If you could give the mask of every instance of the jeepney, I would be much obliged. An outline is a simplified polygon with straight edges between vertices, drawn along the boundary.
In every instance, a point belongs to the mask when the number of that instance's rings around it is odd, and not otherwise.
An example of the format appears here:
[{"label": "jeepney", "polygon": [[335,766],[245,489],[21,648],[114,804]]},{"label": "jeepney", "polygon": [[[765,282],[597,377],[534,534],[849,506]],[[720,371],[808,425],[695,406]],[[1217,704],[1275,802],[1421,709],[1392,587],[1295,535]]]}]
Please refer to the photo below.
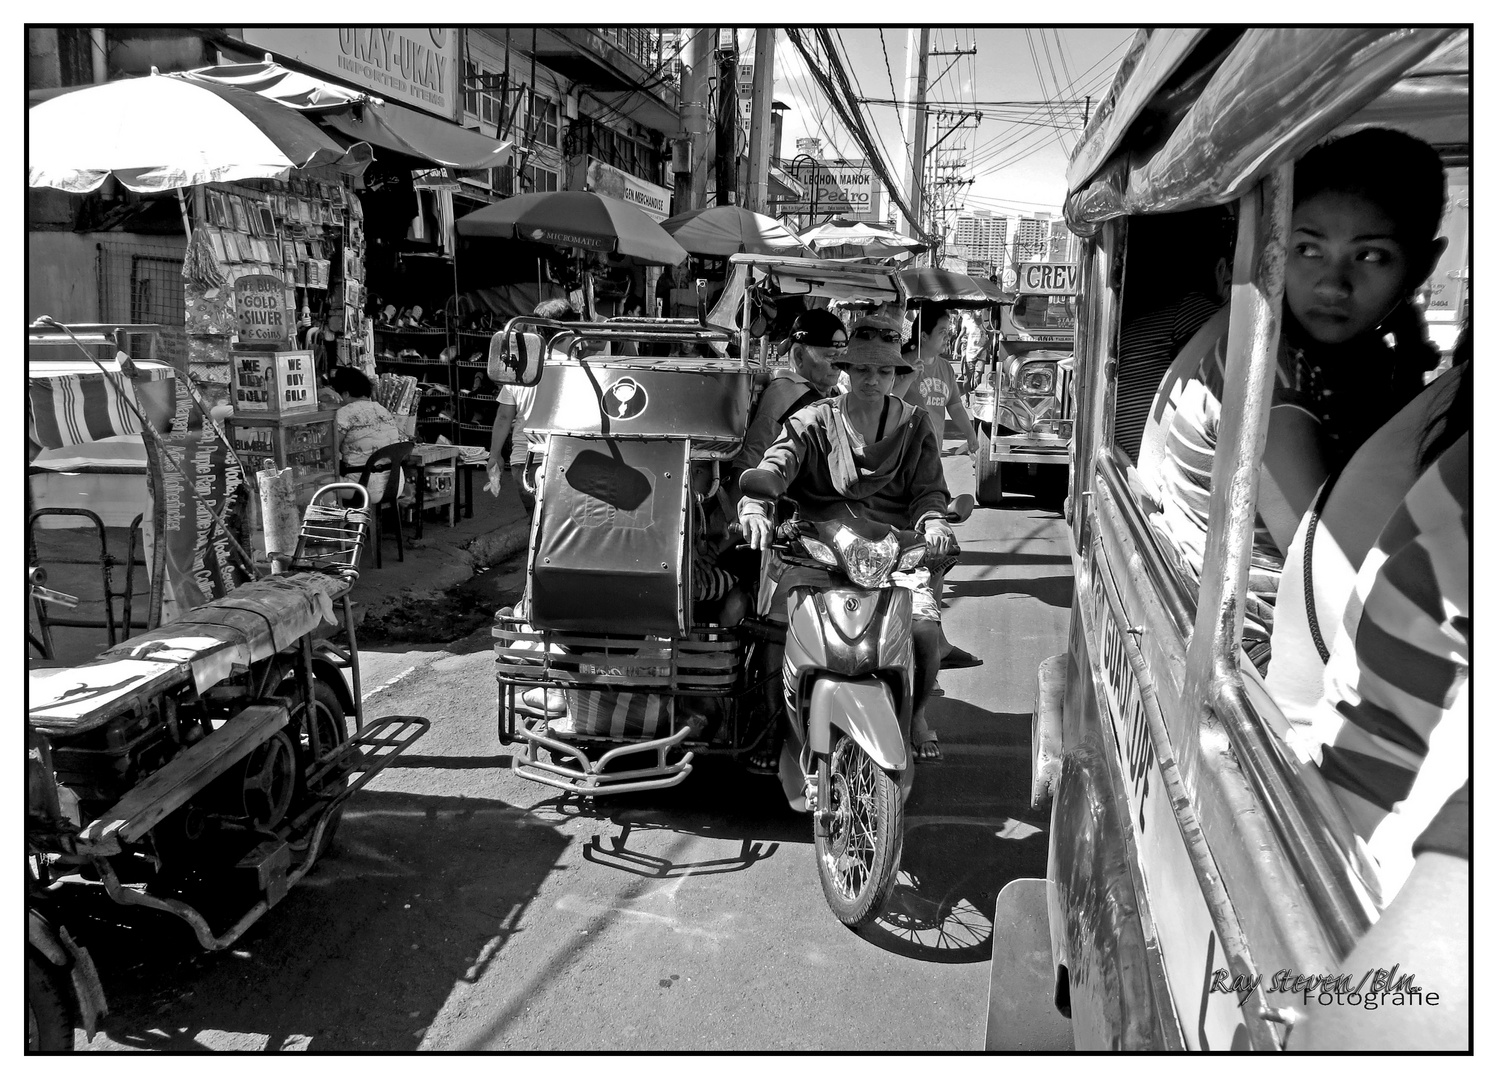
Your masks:
[{"label": "jeepney", "polygon": [[1024,487],[1044,497],[1063,491],[1069,470],[1074,407],[1072,350],[1076,323],[1077,266],[1072,263],[1026,262],[1019,265],[1014,299],[1000,306],[998,324],[992,331],[987,369],[980,374],[971,398],[971,413],[979,430],[976,496],[981,505],[994,506],[1002,500],[1006,486],[1011,492]]},{"label": "jeepney", "polygon": [[[993,963],[989,1048],[1012,1047],[1037,999],[1068,1017],[1076,1048],[1278,1050],[1301,1015],[1301,1001],[1274,973],[1332,973],[1378,915],[1380,899],[1358,866],[1349,829],[1318,772],[1286,748],[1286,723],[1242,649],[1244,601],[1278,338],[1294,161],[1326,137],[1367,125],[1398,126],[1436,146],[1453,178],[1470,161],[1469,32],[1457,28],[1295,28],[1142,31],[1069,164],[1068,225],[1082,237],[1076,355],[1074,468],[1070,488],[1075,591],[1067,653],[1047,659],[1040,668],[1032,730],[1032,801],[1051,821],[1047,878],[1012,881],[1000,895],[994,924],[1015,928],[1005,956],[1031,945],[1045,978],[1024,984],[1022,965]],[[1135,483],[1135,463],[1112,442],[1122,322],[1130,315],[1131,219],[1223,204],[1237,207],[1237,234],[1222,422],[1213,468],[1208,543],[1199,586],[1181,577],[1148,522],[1148,498]]]}]

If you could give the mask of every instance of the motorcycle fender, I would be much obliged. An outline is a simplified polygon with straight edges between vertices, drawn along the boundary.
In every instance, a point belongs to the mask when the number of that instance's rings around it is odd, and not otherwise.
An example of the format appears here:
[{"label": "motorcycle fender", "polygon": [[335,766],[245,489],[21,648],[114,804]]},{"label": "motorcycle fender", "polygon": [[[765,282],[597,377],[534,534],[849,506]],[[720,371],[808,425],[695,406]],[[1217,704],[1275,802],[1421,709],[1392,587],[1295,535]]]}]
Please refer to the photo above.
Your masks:
[{"label": "motorcycle fender", "polygon": [[899,713],[888,684],[874,677],[851,679],[823,675],[813,681],[808,719],[810,744],[814,753],[830,754],[833,728],[839,729],[851,737],[878,766],[889,770],[904,770],[908,762],[908,751],[899,720]]},{"label": "motorcycle fender", "polygon": [[356,715],[355,703],[346,678],[341,668],[326,657],[314,654],[312,665],[312,670],[315,678],[331,687],[336,695],[347,717],[352,718]]}]

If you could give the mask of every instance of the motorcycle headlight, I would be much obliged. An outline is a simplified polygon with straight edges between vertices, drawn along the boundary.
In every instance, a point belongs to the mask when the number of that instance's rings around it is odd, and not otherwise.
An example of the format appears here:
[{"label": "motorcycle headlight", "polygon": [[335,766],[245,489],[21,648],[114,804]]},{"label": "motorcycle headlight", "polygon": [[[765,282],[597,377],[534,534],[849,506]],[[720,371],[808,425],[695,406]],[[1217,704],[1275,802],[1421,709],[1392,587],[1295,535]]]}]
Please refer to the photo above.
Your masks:
[{"label": "motorcycle headlight", "polygon": [[833,539],[845,571],[854,584],[864,588],[878,588],[886,585],[900,555],[898,543],[894,535],[890,534],[878,542],[871,542],[858,536],[846,527],[841,527]]},{"label": "motorcycle headlight", "polygon": [[819,562],[832,567],[838,566],[838,558],[835,552],[825,544],[818,540],[809,537],[801,536],[800,542],[809,555]]}]

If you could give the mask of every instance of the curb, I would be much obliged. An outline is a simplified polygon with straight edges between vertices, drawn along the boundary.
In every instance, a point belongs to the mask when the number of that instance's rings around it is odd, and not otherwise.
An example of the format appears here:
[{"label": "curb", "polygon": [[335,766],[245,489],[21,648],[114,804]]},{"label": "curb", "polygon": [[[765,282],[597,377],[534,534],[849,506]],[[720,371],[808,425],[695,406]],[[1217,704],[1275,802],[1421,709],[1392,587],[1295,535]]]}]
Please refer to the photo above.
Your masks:
[{"label": "curb", "polygon": [[515,522],[500,529],[475,537],[462,549],[471,561],[472,567],[497,565],[527,547],[532,524],[528,519]]}]

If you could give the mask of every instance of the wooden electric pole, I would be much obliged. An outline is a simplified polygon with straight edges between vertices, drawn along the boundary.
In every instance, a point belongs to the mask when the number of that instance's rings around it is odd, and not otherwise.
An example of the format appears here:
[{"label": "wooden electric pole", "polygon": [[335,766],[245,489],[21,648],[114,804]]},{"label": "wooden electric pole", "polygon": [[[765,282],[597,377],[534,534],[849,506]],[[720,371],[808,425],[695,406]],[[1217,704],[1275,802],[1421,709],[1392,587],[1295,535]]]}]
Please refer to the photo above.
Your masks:
[{"label": "wooden electric pole", "polygon": [[769,208],[768,183],[771,152],[771,136],[772,122],[771,109],[774,80],[774,50],[776,31],[774,27],[762,26],[755,29],[754,64],[752,89],[748,157],[748,177],[743,205],[752,212],[766,214]]}]

